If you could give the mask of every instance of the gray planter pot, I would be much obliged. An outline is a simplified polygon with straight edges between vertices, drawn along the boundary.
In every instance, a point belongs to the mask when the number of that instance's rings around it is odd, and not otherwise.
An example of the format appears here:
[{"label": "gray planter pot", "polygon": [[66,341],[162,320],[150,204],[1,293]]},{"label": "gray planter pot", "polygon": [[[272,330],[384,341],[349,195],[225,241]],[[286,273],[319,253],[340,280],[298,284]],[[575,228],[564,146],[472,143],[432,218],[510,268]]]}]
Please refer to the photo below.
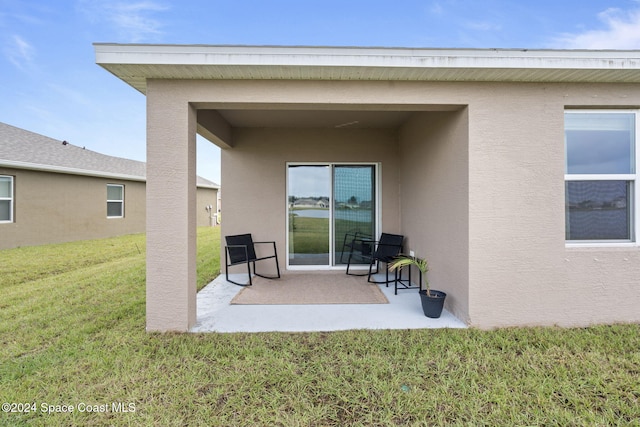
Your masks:
[{"label": "gray planter pot", "polygon": [[426,317],[433,318],[439,318],[442,312],[446,296],[446,293],[436,290],[431,290],[430,292],[431,296],[428,296],[426,290],[420,290],[419,293],[420,294],[423,311]]}]

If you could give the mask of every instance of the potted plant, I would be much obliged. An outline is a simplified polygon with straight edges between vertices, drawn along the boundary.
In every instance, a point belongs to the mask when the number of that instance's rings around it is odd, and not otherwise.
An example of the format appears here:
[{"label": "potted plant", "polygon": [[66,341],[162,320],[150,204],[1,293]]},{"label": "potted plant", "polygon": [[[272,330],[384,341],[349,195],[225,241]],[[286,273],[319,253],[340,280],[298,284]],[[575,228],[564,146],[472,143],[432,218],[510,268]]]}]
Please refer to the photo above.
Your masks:
[{"label": "potted plant", "polygon": [[401,254],[395,258],[389,265],[389,270],[392,271],[406,267],[415,266],[421,272],[421,276],[424,286],[419,292],[421,299],[422,306],[425,316],[432,318],[439,318],[443,309],[446,293],[441,291],[431,289],[426,274],[429,270],[427,260],[411,256]]}]

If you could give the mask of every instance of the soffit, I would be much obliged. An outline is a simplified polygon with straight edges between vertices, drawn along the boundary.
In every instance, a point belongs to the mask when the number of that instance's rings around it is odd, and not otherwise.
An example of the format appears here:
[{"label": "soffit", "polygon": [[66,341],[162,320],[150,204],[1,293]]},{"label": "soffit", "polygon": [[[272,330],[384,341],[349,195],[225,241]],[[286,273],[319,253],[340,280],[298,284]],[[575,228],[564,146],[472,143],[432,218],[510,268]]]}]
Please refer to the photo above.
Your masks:
[{"label": "soffit", "polygon": [[221,115],[232,127],[251,128],[347,128],[394,128],[398,127],[409,118],[412,112],[408,111],[337,111],[315,110],[234,110],[222,109],[218,111]]},{"label": "soffit", "polygon": [[566,82],[577,83],[595,82],[612,83],[640,83],[640,51],[633,50],[621,51],[483,49],[426,49],[238,46],[184,45],[145,45],[95,44],[96,63],[141,92],[146,93],[146,79],[163,79],[320,80],[415,81]]}]

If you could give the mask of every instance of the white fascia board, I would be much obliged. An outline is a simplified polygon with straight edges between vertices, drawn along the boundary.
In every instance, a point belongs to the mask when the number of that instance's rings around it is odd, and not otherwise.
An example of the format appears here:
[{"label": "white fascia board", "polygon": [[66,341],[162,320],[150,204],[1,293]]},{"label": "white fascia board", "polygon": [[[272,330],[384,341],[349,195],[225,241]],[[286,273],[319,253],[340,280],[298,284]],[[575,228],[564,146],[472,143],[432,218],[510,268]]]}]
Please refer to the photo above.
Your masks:
[{"label": "white fascia board", "polygon": [[197,188],[201,188],[212,189],[219,190],[220,188],[221,187],[217,185],[203,184],[197,184]]},{"label": "white fascia board", "polygon": [[625,69],[640,69],[640,50],[544,50],[512,49],[428,49],[392,48],[302,47],[239,46],[114,44],[94,43],[97,64],[182,65],[286,66],[335,67],[377,67],[478,69],[486,68],[509,69],[598,69],[604,70]]},{"label": "white fascia board", "polygon": [[146,177],[135,175],[121,174],[108,172],[87,170],[75,168],[39,164],[35,163],[17,161],[5,160],[0,160],[0,166],[10,168],[30,170],[56,173],[77,175],[93,177],[117,179],[131,181],[146,182]]}]

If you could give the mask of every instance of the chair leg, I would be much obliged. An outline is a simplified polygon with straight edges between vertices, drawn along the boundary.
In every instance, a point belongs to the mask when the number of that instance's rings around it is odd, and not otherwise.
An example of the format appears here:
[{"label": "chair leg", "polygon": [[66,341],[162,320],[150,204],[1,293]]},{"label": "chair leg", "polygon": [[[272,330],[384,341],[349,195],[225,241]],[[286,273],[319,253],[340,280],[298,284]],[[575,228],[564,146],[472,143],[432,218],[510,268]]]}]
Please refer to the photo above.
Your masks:
[{"label": "chair leg", "polygon": [[258,273],[256,267],[255,261],[253,262],[254,266],[254,274],[257,276],[268,279],[274,279],[279,278],[281,277],[278,260],[276,254],[275,259],[277,272],[277,276],[268,276]]},{"label": "chair leg", "polygon": [[249,280],[249,283],[240,283],[230,279],[228,269],[229,271],[229,267],[227,264],[225,271],[225,275],[226,281],[227,281],[236,285],[245,287],[250,286],[252,286],[252,277],[250,267],[248,262],[247,264]]},{"label": "chair leg", "polygon": [[[371,260],[369,267],[368,276],[367,281],[370,283],[374,283],[378,284],[379,283],[384,283],[382,282],[378,282],[374,280],[370,279],[373,274],[377,274],[379,270],[379,264],[377,260],[373,259]],[[376,264],[376,268],[375,272],[372,272],[372,268],[374,263]]]},{"label": "chair leg", "polygon": [[277,278],[280,278],[281,276],[279,267],[279,263],[278,259],[277,252],[275,252],[275,258],[277,273]]},{"label": "chair leg", "polygon": [[350,268],[352,257],[352,252],[350,252],[347,264],[347,268],[346,273],[348,275],[357,276],[361,276],[361,277],[369,275],[367,273],[357,274],[359,273],[354,273],[350,272]]},{"label": "chair leg", "polygon": [[250,267],[248,262],[247,261],[247,265],[249,276],[249,282],[248,284],[244,283],[240,283],[232,280],[229,277],[229,268],[230,266],[228,260],[228,252],[229,251],[225,250],[225,280],[229,282],[239,286],[252,286],[251,272]]},{"label": "chair leg", "polygon": [[347,261],[347,266],[346,273],[347,275],[351,275],[350,271],[349,273],[350,267],[352,256],[352,252],[350,252]]},{"label": "chair leg", "polygon": [[[389,279],[389,272],[388,268],[385,268],[386,274],[386,279],[382,281],[371,280],[371,275],[376,274],[379,272],[379,265],[380,261],[378,260],[373,260],[369,268],[368,282],[373,283],[380,284],[384,284],[388,287],[392,280]],[[376,264],[376,268],[375,272],[372,272],[372,269],[374,261]],[[387,266],[385,262],[385,267]]]},{"label": "chair leg", "polygon": [[[401,280],[402,280],[402,270],[400,269],[395,269],[394,290],[394,295],[397,295],[398,287],[398,281]],[[401,277],[398,277],[398,270],[400,270],[399,275]]]}]

